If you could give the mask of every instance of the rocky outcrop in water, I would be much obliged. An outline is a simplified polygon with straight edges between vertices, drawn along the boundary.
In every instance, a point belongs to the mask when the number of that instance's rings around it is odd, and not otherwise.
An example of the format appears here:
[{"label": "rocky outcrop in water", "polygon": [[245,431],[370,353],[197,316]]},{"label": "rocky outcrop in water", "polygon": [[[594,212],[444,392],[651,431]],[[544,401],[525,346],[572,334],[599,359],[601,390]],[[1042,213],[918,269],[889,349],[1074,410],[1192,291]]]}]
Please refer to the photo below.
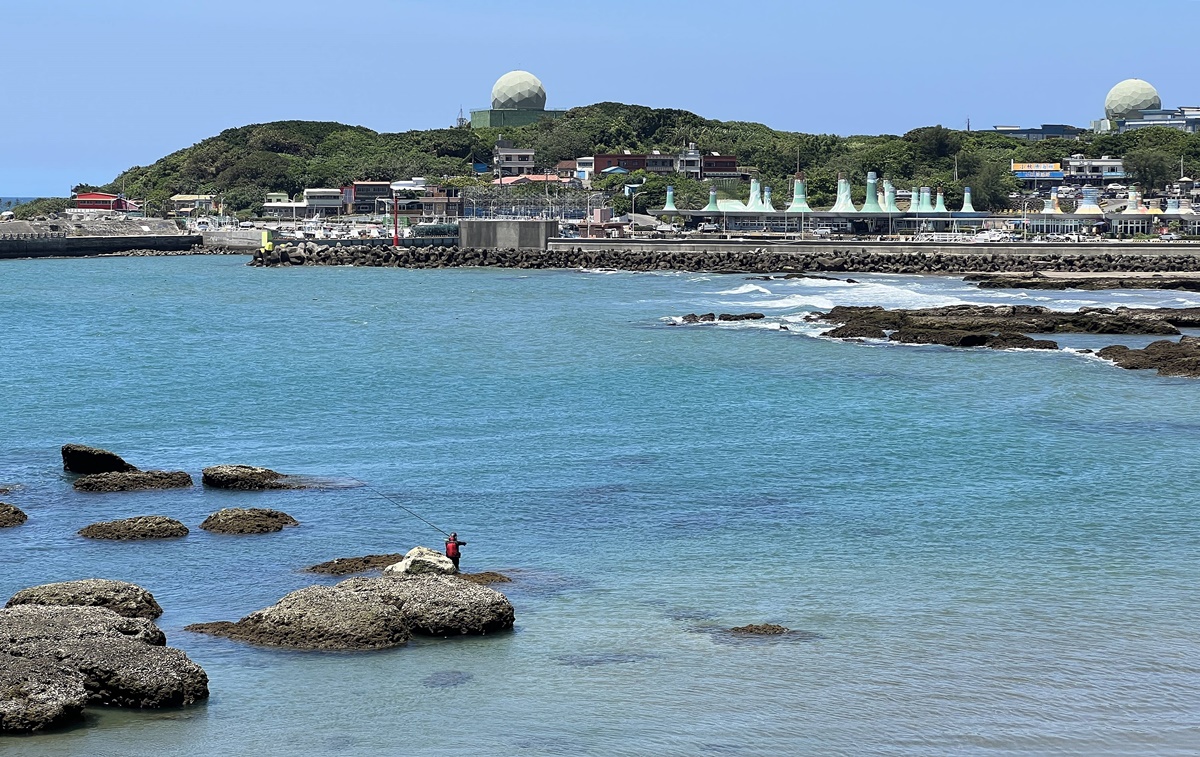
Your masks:
[{"label": "rocky outcrop in water", "polygon": [[64,470],[73,473],[86,475],[91,474],[132,472],[139,470],[116,454],[106,450],[78,444],[69,443],[61,447]]},{"label": "rocky outcrop in water", "polygon": [[234,623],[224,622],[192,624],[186,630],[220,636],[258,645],[315,650],[371,650],[402,646],[410,637],[409,625],[398,607],[370,597],[327,586],[311,586],[288,594],[273,606],[252,613]]},{"label": "rocky outcrop in water", "polygon": [[484,571],[477,573],[460,573],[456,576],[463,580],[482,585],[487,585],[499,583],[511,583],[512,579],[506,575],[493,571]]},{"label": "rocky outcrop in water", "polygon": [[440,574],[445,575],[458,573],[452,561],[441,552],[422,546],[417,546],[412,549],[397,563],[387,566],[384,570],[384,575],[403,575]]},{"label": "rocky outcrop in water", "polygon": [[1067,333],[1172,335],[1180,332],[1161,316],[1134,309],[1083,308],[1073,312],[1051,310],[1040,306],[1007,305],[1003,306],[970,305],[956,305],[936,308],[886,310],[881,307],[836,306],[827,313],[813,313],[809,320],[840,324],[862,330],[894,331],[905,329],[913,331],[948,330],[990,334],[1007,333]]},{"label": "rocky outcrop in water", "polygon": [[399,553],[370,555],[357,557],[338,558],[305,568],[307,572],[338,576],[342,576],[373,571],[381,571],[385,568],[403,560],[406,555]]},{"label": "rocky outcrop in water", "polygon": [[291,516],[281,511],[263,508],[225,508],[207,517],[200,525],[201,529],[215,533],[240,535],[271,533],[281,531],[284,527],[298,526],[299,522]]},{"label": "rocky outcrop in water", "polygon": [[27,521],[27,515],[21,510],[13,505],[5,503],[0,503],[0,528],[6,528],[15,527],[21,525]]},{"label": "rocky outcrop in water", "polygon": [[509,629],[513,626],[515,615],[512,605],[504,595],[492,589],[452,576],[432,574],[415,575],[385,574],[384,578],[350,578],[338,584],[336,588],[397,606],[401,610],[413,633],[438,636],[454,636],[466,634],[482,634]]},{"label": "rocky outcrop in water", "polygon": [[140,618],[126,618],[106,608],[40,605],[20,605],[0,610],[0,733],[28,733],[80,720],[87,704],[150,709],[193,704],[209,696],[207,674],[181,651],[165,646],[165,635],[151,621]]},{"label": "rocky outcrop in water", "polygon": [[112,492],[123,492],[145,490],[157,490],[193,487],[193,481],[190,475],[183,471],[134,471],[132,472],[113,472],[85,475],[75,480],[73,485],[76,490],[95,493]]},{"label": "rocky outcrop in water", "polygon": [[1200,378],[1200,337],[1183,336],[1178,342],[1167,340],[1156,341],[1142,349],[1132,349],[1122,345],[1116,345],[1104,348],[1095,354],[1100,358],[1113,361],[1119,367],[1132,370],[1145,369],[1155,369],[1160,376],[1174,376],[1194,378]]},{"label": "rocky outcrop in water", "polygon": [[163,611],[150,592],[132,583],[106,579],[85,579],[79,580],[46,584],[23,589],[7,601],[6,608],[22,605],[44,605],[90,607],[100,607],[111,610],[124,617],[153,619],[161,616]]},{"label": "rocky outcrop in water", "polygon": [[153,515],[149,516],[136,516],[130,518],[91,524],[80,530],[77,535],[93,539],[120,540],[144,540],[178,538],[188,535],[189,530],[183,523],[164,516]]},{"label": "rocky outcrop in water", "polygon": [[788,251],[762,247],[733,251],[692,251],[669,246],[649,251],[624,250],[618,246],[601,250],[579,247],[546,251],[447,247],[391,247],[302,242],[277,244],[272,251],[257,251],[248,265],[259,267],[338,265],[415,268],[477,267],[481,266],[532,269],[567,268],[603,268],[634,271],[676,270],[733,273],[842,272],[918,274],[991,273],[1027,273],[1035,270],[1069,272],[1167,272],[1200,271],[1200,255],[1124,253],[1118,244],[1111,251],[1083,248],[1064,252],[1062,248],[1028,251],[1021,254],[962,246],[960,251],[935,250],[916,252],[892,251],[877,245],[852,243],[824,245],[818,250]]},{"label": "rocky outcrop in water", "polygon": [[367,650],[388,648],[405,644],[412,633],[442,636],[488,633],[512,628],[515,616],[511,603],[498,591],[450,576],[423,574],[348,579],[334,586],[312,586],[288,594],[273,606],[254,612],[235,622],[222,621],[189,625],[185,630],[220,636],[259,645],[322,650]]},{"label": "rocky outcrop in water", "polygon": [[1142,289],[1200,291],[1200,278],[1192,276],[1186,277],[1161,275],[1121,277],[1097,276],[1081,277],[1047,276],[1035,274],[1020,275],[970,274],[963,277],[965,281],[976,282],[980,289],[1083,290],[1090,291],[1124,289]]},{"label": "rocky outcrop in water", "polygon": [[718,315],[714,313],[699,314],[691,313],[687,314],[682,317],[682,323],[687,324],[722,322],[734,322],[752,320],[761,320],[765,318],[764,313],[751,312],[753,313],[735,314],[722,313]]},{"label": "rocky outcrop in water", "polygon": [[266,468],[244,465],[218,465],[204,468],[202,472],[202,484],[207,487],[222,489],[250,491],[299,488],[304,488],[302,484],[290,481],[288,476]]}]

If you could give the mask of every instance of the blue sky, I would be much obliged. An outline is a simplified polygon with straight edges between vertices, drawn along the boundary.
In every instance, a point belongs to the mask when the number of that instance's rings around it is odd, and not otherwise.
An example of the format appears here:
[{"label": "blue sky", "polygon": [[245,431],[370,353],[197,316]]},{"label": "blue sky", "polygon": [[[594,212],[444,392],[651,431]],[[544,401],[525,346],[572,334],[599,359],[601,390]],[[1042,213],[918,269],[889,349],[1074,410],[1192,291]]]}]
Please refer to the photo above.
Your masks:
[{"label": "blue sky", "polygon": [[1196,50],[1192,31],[1200,20],[1200,2],[1053,2],[997,4],[965,0],[826,0],[819,2],[681,0],[584,2],[566,0],[440,1],[228,0],[99,3],[61,0],[9,1],[0,15],[0,108],[0,195],[64,195],[78,182],[104,183],[129,166],[142,165],[231,127],[282,119],[332,120],[387,131],[448,126],[462,109],[487,107],[492,82],[509,69],[526,69],[541,77],[549,93],[548,107],[562,108],[609,100],[690,110],[711,119],[759,121],[779,129],[843,134],[896,133],[929,124],[976,128],[1061,122],[1083,125],[1101,116],[1104,95],[1115,82],[1133,76],[1153,82],[1167,106],[1200,105],[1200,84],[1190,69]]}]

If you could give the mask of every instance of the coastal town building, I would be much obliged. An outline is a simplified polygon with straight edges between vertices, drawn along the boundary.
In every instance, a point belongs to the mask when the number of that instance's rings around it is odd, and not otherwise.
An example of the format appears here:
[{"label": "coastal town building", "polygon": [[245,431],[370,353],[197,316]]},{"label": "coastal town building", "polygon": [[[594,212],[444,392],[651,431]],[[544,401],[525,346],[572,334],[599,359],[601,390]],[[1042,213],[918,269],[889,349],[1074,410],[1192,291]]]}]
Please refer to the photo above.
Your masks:
[{"label": "coastal town building", "polygon": [[463,201],[460,188],[454,187],[443,187],[432,185],[427,185],[421,198],[422,216],[426,218],[435,218],[456,219],[462,215]]},{"label": "coastal town building", "polygon": [[[593,170],[595,174],[628,173],[645,169],[647,156],[643,154],[635,154],[627,149],[619,153],[599,154],[593,156]],[[622,169],[617,171],[612,169]]]},{"label": "coastal town building", "polygon": [[1113,183],[1119,183],[1125,180],[1127,176],[1122,159],[1105,156],[1098,158],[1088,158],[1081,154],[1075,154],[1066,159],[1063,172],[1065,182],[1074,185],[1096,185],[1103,186]]},{"label": "coastal town building", "polygon": [[123,212],[135,212],[141,209],[137,203],[126,199],[123,195],[97,192],[80,192],[72,200],[75,209],[82,210],[112,211]]},{"label": "coastal town building", "polygon": [[382,200],[390,199],[392,195],[391,183],[386,181],[358,181],[343,189],[343,197],[346,201],[347,211],[352,214],[372,214],[378,212]]},{"label": "coastal town building", "polygon": [[1055,139],[1079,140],[1085,129],[1065,124],[1043,124],[1039,127],[1023,128],[1016,126],[996,125],[994,131],[1009,136],[1031,142]]},{"label": "coastal town building", "polygon": [[341,189],[321,188],[304,189],[304,204],[306,208],[312,211],[312,215],[341,215],[343,206],[343,194]]},{"label": "coastal town building", "polygon": [[214,207],[214,196],[210,194],[177,194],[170,197],[171,207],[171,216],[186,215],[192,216],[212,212]]},{"label": "coastal town building", "polygon": [[516,148],[510,140],[499,140],[493,150],[493,173],[495,177],[517,176],[533,173],[535,152],[533,148]]},{"label": "coastal town building", "polygon": [[710,152],[702,157],[701,174],[701,180],[735,180],[741,178],[741,172],[739,171],[737,158],[733,156],[722,155],[717,152]]},{"label": "coastal town building", "polygon": [[595,169],[593,156],[582,156],[575,159],[576,169],[575,176],[583,182],[590,182],[594,174]]}]

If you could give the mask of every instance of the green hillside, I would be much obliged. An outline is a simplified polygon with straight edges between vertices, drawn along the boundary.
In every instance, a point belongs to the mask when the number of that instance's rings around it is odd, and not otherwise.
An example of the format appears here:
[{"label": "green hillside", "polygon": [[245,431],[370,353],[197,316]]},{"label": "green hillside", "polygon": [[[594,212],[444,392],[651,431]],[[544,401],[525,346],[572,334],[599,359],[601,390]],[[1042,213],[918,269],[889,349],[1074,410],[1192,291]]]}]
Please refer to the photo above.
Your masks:
[{"label": "green hillside", "polygon": [[[867,171],[874,171],[903,188],[919,185],[944,188],[951,207],[960,202],[962,186],[972,186],[975,207],[1001,210],[1017,185],[1009,171],[1010,161],[1058,161],[1071,154],[1126,156],[1130,170],[1155,187],[1177,176],[1181,156],[1190,175],[1200,174],[1200,136],[1161,128],[1095,137],[1083,142],[1056,140],[1028,143],[988,131],[956,131],[937,126],[916,129],[903,135],[839,136],[777,131],[758,123],[713,121],[686,111],[604,103],[569,110],[561,119],[506,130],[453,128],[387,134],[331,122],[284,121],[233,128],[169,155],[149,166],[130,168],[101,189],[148,201],[152,213],[159,214],[175,193],[221,194],[231,210],[257,214],[267,191],[297,194],[307,187],[344,185],[356,180],[391,180],[423,175],[432,179],[460,175],[459,183],[469,183],[472,162],[489,162],[493,143],[502,136],[523,147],[535,147],[539,167],[553,167],[559,160],[620,149],[676,151],[692,141],[702,150],[737,155],[740,165],[757,167],[765,184],[775,187],[776,203],[790,199],[790,178],[798,168],[808,173],[810,198],[814,207],[833,203],[838,172],[848,175],[860,201]],[[681,206],[705,202],[707,187],[678,177],[674,180]],[[659,202],[662,182],[654,181],[645,201]],[[41,203],[18,208],[18,217],[49,206]],[[630,182],[630,177],[609,177],[598,183]]]}]

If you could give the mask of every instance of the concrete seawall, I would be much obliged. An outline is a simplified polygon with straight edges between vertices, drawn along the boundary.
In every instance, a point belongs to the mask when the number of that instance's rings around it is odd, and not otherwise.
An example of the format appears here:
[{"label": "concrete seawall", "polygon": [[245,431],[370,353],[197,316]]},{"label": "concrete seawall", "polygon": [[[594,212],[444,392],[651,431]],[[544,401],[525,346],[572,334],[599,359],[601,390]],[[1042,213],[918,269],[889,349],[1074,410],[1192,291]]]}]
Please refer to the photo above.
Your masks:
[{"label": "concrete seawall", "polygon": [[134,250],[151,250],[167,252],[186,251],[203,242],[202,237],[197,235],[181,235],[159,236],[148,235],[144,236],[119,236],[75,237],[68,236],[19,239],[0,239],[0,259],[60,257],[84,257],[109,254],[118,254]]}]

